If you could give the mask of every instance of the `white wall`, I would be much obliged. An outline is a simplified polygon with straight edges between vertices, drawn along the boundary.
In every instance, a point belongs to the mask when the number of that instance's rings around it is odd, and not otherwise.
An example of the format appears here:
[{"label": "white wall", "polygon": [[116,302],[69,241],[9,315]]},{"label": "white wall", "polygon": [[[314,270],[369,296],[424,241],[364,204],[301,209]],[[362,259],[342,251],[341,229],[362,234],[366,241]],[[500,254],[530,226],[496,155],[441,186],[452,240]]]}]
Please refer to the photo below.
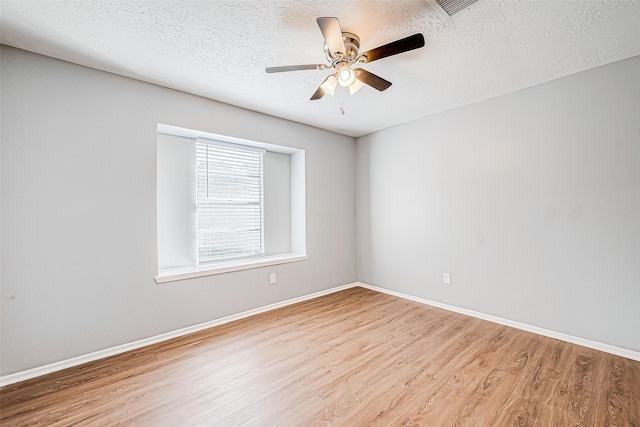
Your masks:
[{"label": "white wall", "polygon": [[[366,136],[357,140],[358,280],[385,288],[640,352],[640,56],[514,93],[442,113]],[[452,286],[442,285],[442,272],[452,273]]]},{"label": "white wall", "polygon": [[[213,101],[3,46],[1,50],[1,111],[2,287],[1,374],[5,375],[196,324],[246,310],[355,281],[355,146],[352,138],[218,103]],[[310,259],[300,262],[157,285],[154,280],[157,270],[156,213],[156,140],[158,123],[305,149],[306,166],[306,248]],[[268,273],[278,272],[278,284],[270,287]]]}]

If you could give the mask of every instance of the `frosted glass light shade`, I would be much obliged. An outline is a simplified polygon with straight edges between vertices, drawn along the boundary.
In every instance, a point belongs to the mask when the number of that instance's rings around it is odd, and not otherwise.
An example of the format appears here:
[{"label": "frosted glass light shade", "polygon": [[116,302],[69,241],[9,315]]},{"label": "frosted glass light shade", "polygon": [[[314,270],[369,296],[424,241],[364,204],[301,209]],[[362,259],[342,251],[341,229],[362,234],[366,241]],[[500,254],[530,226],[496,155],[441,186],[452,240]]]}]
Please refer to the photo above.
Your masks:
[{"label": "frosted glass light shade", "polygon": [[356,77],[351,85],[349,85],[349,91],[351,95],[355,94],[357,91],[361,89],[364,85],[365,84],[360,81]]},{"label": "frosted glass light shade", "polygon": [[338,80],[335,75],[330,75],[325,80],[320,86],[325,92],[331,94],[329,95],[333,95],[338,83]]}]

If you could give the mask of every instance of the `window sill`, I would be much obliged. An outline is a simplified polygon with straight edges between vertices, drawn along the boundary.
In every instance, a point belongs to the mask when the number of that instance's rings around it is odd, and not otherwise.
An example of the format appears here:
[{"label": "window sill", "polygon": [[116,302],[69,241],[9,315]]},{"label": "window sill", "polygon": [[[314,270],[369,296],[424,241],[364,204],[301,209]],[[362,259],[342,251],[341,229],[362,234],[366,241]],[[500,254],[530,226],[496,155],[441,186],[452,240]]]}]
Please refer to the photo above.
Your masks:
[{"label": "window sill", "polygon": [[191,267],[163,270],[154,278],[157,284],[199,277],[226,273],[268,266],[307,260],[308,255],[290,253],[289,254],[273,255],[260,258],[238,260],[197,267]]}]

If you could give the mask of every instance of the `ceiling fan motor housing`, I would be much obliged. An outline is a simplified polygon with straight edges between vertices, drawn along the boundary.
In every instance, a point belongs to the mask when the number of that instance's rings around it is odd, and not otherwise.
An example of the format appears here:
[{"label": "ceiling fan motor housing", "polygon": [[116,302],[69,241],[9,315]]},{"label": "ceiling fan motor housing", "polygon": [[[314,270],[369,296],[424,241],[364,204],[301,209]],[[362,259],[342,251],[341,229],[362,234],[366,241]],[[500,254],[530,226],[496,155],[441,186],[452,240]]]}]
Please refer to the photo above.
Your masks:
[{"label": "ceiling fan motor housing", "polygon": [[355,62],[358,52],[360,45],[360,40],[358,36],[352,33],[346,32],[342,32],[343,40],[345,47],[346,52],[344,53],[345,55],[341,58],[337,58],[332,56],[326,43],[324,49],[326,57],[329,62],[333,64],[341,61],[346,60],[351,64]]}]

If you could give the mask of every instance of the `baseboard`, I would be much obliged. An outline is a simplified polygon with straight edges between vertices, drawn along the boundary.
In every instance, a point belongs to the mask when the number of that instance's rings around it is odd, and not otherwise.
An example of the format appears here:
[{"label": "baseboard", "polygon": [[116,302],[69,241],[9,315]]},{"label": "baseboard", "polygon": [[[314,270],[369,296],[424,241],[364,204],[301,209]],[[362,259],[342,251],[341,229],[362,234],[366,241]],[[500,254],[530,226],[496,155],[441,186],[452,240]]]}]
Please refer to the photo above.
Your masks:
[{"label": "baseboard", "polygon": [[446,304],[371,285],[361,282],[356,282],[357,286],[409,300],[439,308],[507,326],[541,335],[604,352],[634,360],[640,361],[640,352],[614,346],[546,329],[475,311]]},{"label": "baseboard", "polygon": [[125,344],[120,345],[35,368],[7,375],[0,377],[0,387],[40,376],[72,367],[137,349],[210,328],[287,306],[358,286],[357,282],[344,285],[290,299],[210,321]]},{"label": "baseboard", "polygon": [[40,376],[140,348],[210,328],[283,307],[312,299],[358,286],[375,291],[439,308],[541,335],[578,345],[635,360],[640,362],[640,352],[622,348],[522,323],[475,311],[446,304],[359,282],[355,282],[279,302],[181,329],[125,344],[101,350],[84,355],[0,377],[0,387]]}]

